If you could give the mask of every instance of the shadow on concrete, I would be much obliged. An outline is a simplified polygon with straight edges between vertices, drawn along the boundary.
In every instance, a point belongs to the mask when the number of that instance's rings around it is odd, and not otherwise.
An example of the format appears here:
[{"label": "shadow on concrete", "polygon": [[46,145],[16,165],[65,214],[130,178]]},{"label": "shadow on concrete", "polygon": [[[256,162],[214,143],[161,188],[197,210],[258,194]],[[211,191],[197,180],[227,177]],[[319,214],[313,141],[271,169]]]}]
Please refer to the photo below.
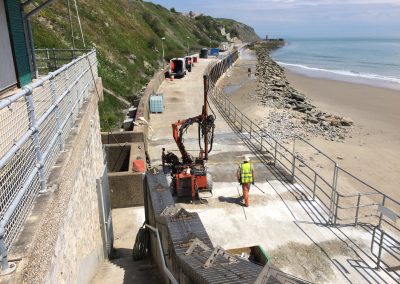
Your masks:
[{"label": "shadow on concrete", "polygon": [[234,203],[233,204],[243,205],[242,202],[243,198],[242,196],[240,197],[229,197],[219,196],[218,199],[220,202]]},{"label": "shadow on concrete", "polygon": [[[388,283],[376,272],[377,271],[362,259],[366,257],[374,263],[376,259],[368,253],[366,249],[360,244],[354,241],[343,229],[347,227],[354,227],[354,225],[338,226],[331,226],[329,223],[329,209],[319,202],[317,196],[314,200],[301,184],[296,185],[291,182],[291,172],[286,168],[274,163],[273,154],[265,151],[260,151],[259,147],[253,144],[246,133],[242,133],[224,112],[222,108],[217,105],[219,104],[214,104],[225,121],[242,141],[267,169],[266,175],[267,175],[266,181],[269,183],[291,214],[293,216],[294,222],[313,243],[320,248],[325,255],[351,284],[351,280],[348,278],[349,272],[344,267],[344,265],[337,260],[332,258],[327,251],[318,244],[299,224],[306,223],[328,228],[330,232],[334,234],[338,239],[351,248],[357,259],[347,259],[348,264],[368,283]],[[302,208],[309,218],[309,220],[299,220],[287,202],[287,194],[285,199],[282,195],[270,181],[277,180],[282,184],[291,195],[291,200],[296,201]],[[371,224],[359,224],[359,227],[368,232],[372,235]],[[386,274],[396,281],[395,276],[390,274],[386,267],[385,269]],[[230,203],[237,203],[232,201]]]},{"label": "shadow on concrete", "polygon": [[110,260],[112,264],[122,269],[123,269],[123,284],[137,283],[141,283],[145,284],[150,283],[162,283],[162,279],[160,276],[160,274],[155,262],[152,261],[151,257],[141,260],[137,261],[133,261],[131,254],[129,255],[131,256]]}]

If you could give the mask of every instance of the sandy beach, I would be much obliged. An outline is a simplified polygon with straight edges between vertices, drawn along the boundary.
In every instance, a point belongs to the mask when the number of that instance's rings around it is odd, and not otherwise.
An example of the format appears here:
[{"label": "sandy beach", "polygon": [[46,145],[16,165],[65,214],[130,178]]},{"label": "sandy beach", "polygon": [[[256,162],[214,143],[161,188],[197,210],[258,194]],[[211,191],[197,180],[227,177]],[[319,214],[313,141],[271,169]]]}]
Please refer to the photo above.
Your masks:
[{"label": "sandy beach", "polygon": [[342,144],[317,138],[311,139],[312,143],[316,145],[323,151],[333,157],[343,157],[338,162],[341,166],[376,188],[390,195],[396,199],[400,199],[400,191],[399,187],[400,175],[400,113],[399,109],[400,103],[400,91],[325,79],[308,77],[285,70],[286,76],[294,88],[307,95],[317,107],[334,114],[351,117],[355,122],[354,128]]},{"label": "sandy beach", "polygon": [[[294,88],[307,96],[315,106],[322,110],[335,115],[350,117],[354,122],[345,140],[340,142],[327,140],[321,137],[311,138],[310,142],[316,146],[323,152],[330,156],[342,167],[372,186],[396,199],[400,199],[400,190],[398,184],[400,177],[400,113],[399,109],[400,103],[400,91],[396,90],[318,78],[312,78],[285,69],[286,75],[290,83]],[[232,70],[221,83],[221,87],[227,90],[232,102],[236,105],[253,120],[265,117],[269,110],[258,102],[250,99],[251,93],[255,93],[257,85],[257,78],[249,77],[247,71],[249,67],[254,71],[257,61],[254,52],[248,52],[244,58],[240,59]]]}]

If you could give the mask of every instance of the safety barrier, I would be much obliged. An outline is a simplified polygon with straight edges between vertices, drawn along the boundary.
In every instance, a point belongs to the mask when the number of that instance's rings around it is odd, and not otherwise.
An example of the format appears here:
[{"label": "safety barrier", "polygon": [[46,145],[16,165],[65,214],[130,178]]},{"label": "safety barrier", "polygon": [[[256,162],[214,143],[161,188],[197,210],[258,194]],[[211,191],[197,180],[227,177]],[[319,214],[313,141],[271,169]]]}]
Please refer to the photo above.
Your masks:
[{"label": "safety barrier", "polygon": [[89,49],[64,49],[46,48],[44,49],[35,49],[35,54],[36,68],[39,74],[40,75],[47,74],[54,71],[58,69],[62,66],[69,63],[73,60],[89,52]]},{"label": "safety barrier", "polygon": [[[242,50],[238,50],[225,58],[209,65],[205,72],[209,79],[209,96],[226,120],[239,134],[258,155],[260,159],[278,169],[281,174],[301,192],[306,201],[311,202],[314,209],[313,213],[318,215],[316,218],[319,223],[332,226],[343,225],[360,225],[372,235],[371,246],[371,252],[376,258],[377,268],[384,268],[393,279],[399,279],[400,272],[393,268],[400,264],[400,226],[397,222],[400,218],[400,203],[389,196],[376,189],[339,166],[334,160],[304,139],[298,136],[293,138],[293,147],[290,149],[267,132],[241,112],[229,99],[217,85],[218,80],[233,64]],[[318,166],[307,161],[299,154],[306,148],[308,152],[312,151],[323,160],[324,172]]]},{"label": "safety barrier", "polygon": [[2,274],[7,273],[12,267],[8,264],[7,254],[28,215],[38,193],[46,190],[46,182],[51,170],[64,146],[78,115],[80,109],[94,87],[97,76],[97,66],[96,51],[91,51],[57,70],[27,86],[20,91],[10,96],[0,100],[0,182],[0,255]]}]

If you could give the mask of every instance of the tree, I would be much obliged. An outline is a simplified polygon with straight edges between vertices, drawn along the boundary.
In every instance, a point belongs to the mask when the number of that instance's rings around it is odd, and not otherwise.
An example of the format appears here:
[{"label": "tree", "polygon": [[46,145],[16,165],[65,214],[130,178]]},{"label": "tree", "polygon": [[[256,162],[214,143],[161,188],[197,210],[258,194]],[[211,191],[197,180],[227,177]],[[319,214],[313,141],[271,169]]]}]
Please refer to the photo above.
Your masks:
[{"label": "tree", "polygon": [[177,13],[176,9],[173,7],[170,9],[170,12],[175,13]]}]

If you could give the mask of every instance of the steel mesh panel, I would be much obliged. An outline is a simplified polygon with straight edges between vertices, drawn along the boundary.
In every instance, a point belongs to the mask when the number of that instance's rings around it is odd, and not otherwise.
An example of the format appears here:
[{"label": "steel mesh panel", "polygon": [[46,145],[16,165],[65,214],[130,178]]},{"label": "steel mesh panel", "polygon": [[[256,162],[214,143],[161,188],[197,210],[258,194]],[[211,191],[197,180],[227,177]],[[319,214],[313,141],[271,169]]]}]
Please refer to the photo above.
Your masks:
[{"label": "steel mesh panel", "polygon": [[40,148],[43,154],[44,153],[48,150],[49,146],[50,148],[50,143],[53,138],[57,133],[57,127],[55,111],[53,111],[47,118],[39,127],[39,136]]},{"label": "steel mesh panel", "polygon": [[35,155],[35,151],[33,143],[31,139],[29,139],[13,158],[0,170],[0,213],[2,217],[5,212],[20,189],[22,185],[26,180],[36,163]]},{"label": "steel mesh panel", "polygon": [[61,132],[61,137],[62,141],[66,141],[66,140],[68,137],[70,133],[71,127],[72,129],[72,120],[70,116],[67,121],[67,122],[63,128]]},{"label": "steel mesh panel", "polygon": [[57,140],[48,150],[48,156],[47,154],[46,159],[44,162],[44,172],[46,180],[49,177],[51,169],[55,164],[58,157],[58,155],[60,151],[59,144],[58,146]]},{"label": "steel mesh panel", "polygon": [[69,81],[68,81],[66,72],[62,72],[62,73],[55,76],[52,81],[53,83],[54,89],[56,96],[56,98],[58,98],[67,90]]},{"label": "steel mesh panel", "polygon": [[[9,248],[20,230],[41,187],[36,150],[40,150],[42,156],[44,160],[44,176],[46,180],[59,155],[61,148],[59,142],[63,143],[68,137],[84,100],[89,94],[90,88],[94,85],[87,58],[83,58],[33,90],[32,95],[33,106],[36,120],[45,118],[39,127],[38,140],[38,149],[35,149],[33,136],[26,142],[18,151],[0,170],[0,217],[3,217],[7,210],[11,210],[10,204],[16,205],[5,227],[5,244]],[[0,159],[9,152],[14,144],[29,130],[30,124],[26,99],[22,97],[11,104],[9,108],[0,109]],[[27,182],[30,182],[23,197],[17,204],[15,198]],[[91,56],[93,71],[97,76],[96,56],[94,52]],[[60,100],[55,109],[45,117],[42,117],[57,100]],[[60,136],[58,135],[59,127],[62,127]]]},{"label": "steel mesh panel", "polygon": [[32,98],[34,103],[35,110],[35,114],[37,118],[40,118],[43,114],[52,104],[52,98],[50,81],[46,81],[42,86],[34,89],[32,94]]},{"label": "steel mesh panel", "polygon": [[13,145],[28,129],[30,126],[28,118],[27,106],[25,99],[23,97],[12,103],[8,108],[0,109],[0,157],[2,157]]},{"label": "steel mesh panel", "polygon": [[69,100],[68,95],[67,96],[63,98],[60,102],[58,106],[59,110],[60,119],[61,125],[67,117],[68,114],[70,110],[69,104]]},{"label": "steel mesh panel", "polygon": [[26,193],[14,212],[13,213],[9,221],[5,227],[5,243],[7,248],[9,248],[15,239],[19,232],[26,218],[30,212],[30,209],[38,192],[40,188],[38,172],[35,176],[30,184]]}]

